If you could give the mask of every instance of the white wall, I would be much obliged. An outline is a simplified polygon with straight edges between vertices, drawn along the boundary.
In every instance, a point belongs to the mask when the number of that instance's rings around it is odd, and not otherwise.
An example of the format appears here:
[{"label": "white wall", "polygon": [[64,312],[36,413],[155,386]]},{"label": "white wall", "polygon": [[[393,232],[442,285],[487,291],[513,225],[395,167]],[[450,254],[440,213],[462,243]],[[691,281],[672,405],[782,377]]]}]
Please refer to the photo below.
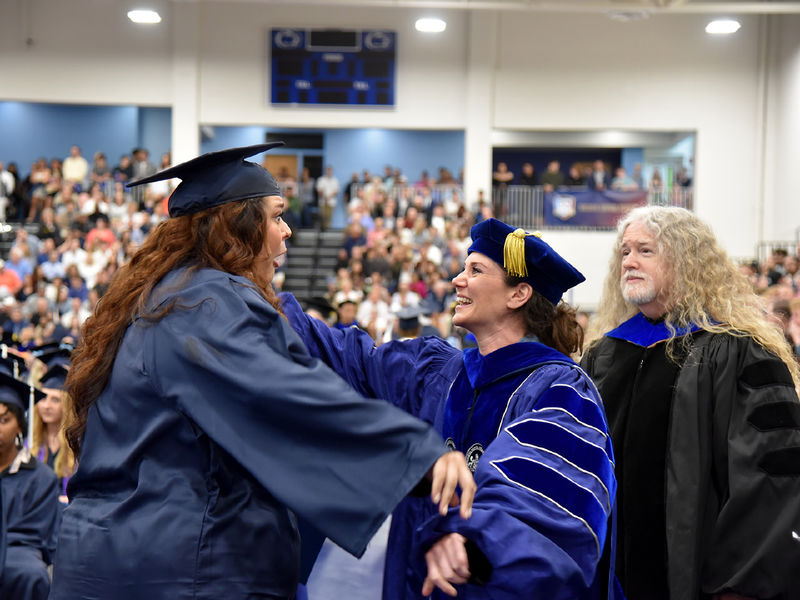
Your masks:
[{"label": "white wall", "polygon": [[772,73],[768,119],[769,143],[766,156],[766,199],[764,211],[765,237],[769,240],[796,240],[800,224],[800,179],[797,174],[800,166],[800,16],[783,16],[772,23],[774,46],[771,56]]},{"label": "white wall", "polygon": [[147,106],[168,106],[172,104],[172,76],[170,27],[136,27],[125,17],[124,3],[99,0],[2,0],[2,17],[0,21],[0,99],[10,100],[88,104],[117,104]]},{"label": "white wall", "polygon": [[[696,210],[701,217],[716,221],[723,242],[735,254],[750,254],[757,238],[754,197],[757,188],[755,178],[757,126],[757,16],[744,19],[740,34],[722,39],[709,37],[703,30],[706,19],[703,15],[663,16],[626,24],[612,21],[600,15],[520,14],[503,17],[503,41],[497,75],[495,126],[504,128],[551,129],[612,129],[693,130],[697,132],[696,177]],[[570,39],[580,40],[580,44],[569,44]]]}]

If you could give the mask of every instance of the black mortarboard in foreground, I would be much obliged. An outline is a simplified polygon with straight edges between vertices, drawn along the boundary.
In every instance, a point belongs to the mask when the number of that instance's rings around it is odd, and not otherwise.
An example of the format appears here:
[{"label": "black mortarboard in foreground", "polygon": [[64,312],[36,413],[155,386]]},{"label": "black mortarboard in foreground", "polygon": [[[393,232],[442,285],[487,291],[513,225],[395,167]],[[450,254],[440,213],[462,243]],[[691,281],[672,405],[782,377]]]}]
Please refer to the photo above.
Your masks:
[{"label": "black mortarboard in foreground", "polygon": [[28,411],[31,390],[33,390],[34,396],[34,403],[46,397],[44,393],[22,381],[18,380],[4,372],[0,372],[0,403],[17,406],[24,412]]},{"label": "black mortarboard in foreground", "polygon": [[281,196],[281,191],[274,177],[262,166],[243,159],[283,145],[282,141],[244,147],[234,148],[205,154],[183,163],[170,167],[155,174],[129,182],[125,187],[129,187],[178,177],[182,181],[172,193],[169,199],[168,207],[170,218],[191,214],[232,201],[269,196]]}]

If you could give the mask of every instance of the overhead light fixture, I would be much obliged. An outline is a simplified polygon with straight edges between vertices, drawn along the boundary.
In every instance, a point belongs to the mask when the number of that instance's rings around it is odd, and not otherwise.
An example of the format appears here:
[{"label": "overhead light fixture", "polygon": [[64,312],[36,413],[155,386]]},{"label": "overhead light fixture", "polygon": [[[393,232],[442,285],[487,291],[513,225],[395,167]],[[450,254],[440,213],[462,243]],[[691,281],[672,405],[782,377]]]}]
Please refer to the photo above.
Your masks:
[{"label": "overhead light fixture", "polygon": [[418,31],[428,33],[438,33],[443,32],[446,28],[446,23],[444,20],[437,18],[421,18],[416,21],[415,26]]},{"label": "overhead light fixture", "polygon": [[158,12],[148,9],[137,9],[128,11],[127,16],[133,22],[139,24],[155,24],[160,23],[162,19]]},{"label": "overhead light fixture", "polygon": [[738,21],[731,19],[721,19],[712,21],[706,26],[705,31],[710,34],[721,35],[734,33],[739,30],[741,26]]}]

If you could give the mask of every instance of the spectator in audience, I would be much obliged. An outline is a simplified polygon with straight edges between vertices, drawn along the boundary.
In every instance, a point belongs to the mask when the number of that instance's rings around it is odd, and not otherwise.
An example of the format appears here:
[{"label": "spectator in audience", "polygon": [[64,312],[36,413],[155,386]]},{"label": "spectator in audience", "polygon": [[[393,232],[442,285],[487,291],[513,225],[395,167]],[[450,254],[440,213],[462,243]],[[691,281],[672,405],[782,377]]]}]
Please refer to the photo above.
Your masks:
[{"label": "spectator in audience", "polygon": [[108,185],[112,178],[112,174],[105,155],[101,152],[95,152],[93,159],[93,163],[90,175],[90,182],[93,184],[97,183],[101,185],[103,190],[107,192],[109,190]]},{"label": "spectator in audience", "polygon": [[612,181],[611,188],[616,191],[633,191],[638,189],[638,186],[632,178],[628,176],[624,167],[621,166],[616,169],[615,176]]},{"label": "spectator in audience", "polygon": [[351,327],[361,327],[357,321],[358,302],[349,298],[345,298],[336,305],[337,315],[337,323],[333,326],[339,329],[343,329]]},{"label": "spectator in audience", "polygon": [[312,227],[317,219],[319,214],[316,195],[316,180],[310,176],[310,171],[308,167],[303,167],[301,175],[301,179],[298,185],[298,192],[301,203],[301,225],[306,228]]},{"label": "spectator in audience", "polygon": [[573,187],[578,187],[586,185],[586,179],[582,175],[577,165],[572,165],[569,170],[568,174],[565,180],[565,185]]},{"label": "spectator in audience", "polygon": [[10,171],[6,170],[4,163],[0,161],[0,223],[4,223],[7,218],[6,213],[10,203],[11,203],[11,197],[16,187],[16,180],[14,176]]},{"label": "spectator in audience", "polygon": [[652,194],[660,194],[664,192],[664,184],[662,179],[660,170],[657,168],[655,168],[648,183],[648,191]]},{"label": "spectator in audience", "polygon": [[528,186],[536,186],[538,182],[536,174],[535,174],[533,165],[529,162],[525,162],[522,166],[522,171],[519,178],[519,185]]},{"label": "spectator in audience", "polygon": [[85,243],[87,247],[93,247],[98,240],[104,243],[110,248],[116,240],[114,232],[108,227],[108,223],[105,216],[98,216],[96,220],[95,225],[87,234]]},{"label": "spectator in audience", "polygon": [[404,272],[398,277],[397,289],[391,298],[390,309],[391,313],[397,313],[403,308],[411,306],[417,306],[421,301],[421,297],[415,292],[410,289],[412,278],[409,272]]},{"label": "spectator in audience", "polygon": [[642,170],[642,163],[638,162],[634,164],[634,168],[631,178],[637,186],[637,189],[645,189],[644,180]]},{"label": "spectator in audience", "polygon": [[609,189],[612,182],[611,177],[604,162],[598,159],[593,164],[593,169],[590,177],[588,178],[587,183],[589,189],[601,191]]},{"label": "spectator in audience", "polygon": [[6,268],[6,261],[0,258],[0,298],[13,297],[19,292],[22,287],[22,281],[17,272],[12,269]]},{"label": "spectator in audience", "polygon": [[388,298],[388,291],[381,285],[375,284],[371,288],[365,300],[360,303],[357,311],[356,320],[362,328],[366,330],[377,344],[382,343],[387,330],[391,325],[391,314],[389,310],[389,305],[386,299]]},{"label": "spectator in audience", "polygon": [[333,167],[329,164],[325,170],[325,174],[317,179],[316,184],[319,205],[322,230],[327,230],[330,226],[334,210],[338,202],[339,189],[339,182],[333,175]]},{"label": "spectator in audience", "polygon": [[514,173],[508,169],[506,162],[498,162],[496,169],[493,173],[492,179],[493,185],[496,189],[504,189],[513,182],[514,177]]},{"label": "spectator in audience", "polygon": [[366,247],[367,242],[362,225],[357,222],[351,222],[347,228],[347,233],[342,245],[346,252],[349,259],[352,255],[352,251],[355,246],[362,246]]},{"label": "spectator in audience", "polygon": [[153,175],[157,170],[154,164],[149,159],[149,152],[147,149],[139,147],[134,149],[132,152],[133,159],[131,167],[131,179],[137,179]]},{"label": "spectator in audience", "polygon": [[131,157],[125,154],[120,157],[119,163],[112,169],[112,175],[115,182],[124,183],[133,178],[133,165]]},{"label": "spectator in audience", "polygon": [[791,346],[796,359],[800,360],[800,298],[794,298],[789,302],[790,316],[790,320],[788,328],[788,332],[791,342]]},{"label": "spectator in audience", "polygon": [[47,281],[52,281],[57,277],[64,278],[67,273],[63,263],[61,262],[61,258],[58,254],[58,250],[54,249],[48,252],[46,261],[42,263],[42,273]]},{"label": "spectator in audience", "polygon": [[37,401],[45,396],[41,392],[18,380],[3,370],[0,374],[0,479],[2,483],[2,522],[5,559],[0,587],[0,597],[10,599],[47,600],[50,588],[50,578],[46,566],[51,564],[55,546],[60,513],[58,498],[58,484],[56,476],[48,467],[33,458],[30,451],[23,443],[23,432],[28,430],[25,415],[31,393]]},{"label": "spectator in audience", "polygon": [[81,154],[81,150],[76,144],[70,147],[70,153],[68,157],[64,159],[62,164],[63,180],[66,182],[71,183],[73,187],[78,193],[86,188],[89,177],[89,165],[87,161]]},{"label": "spectator in audience", "polygon": [[677,173],[675,177],[675,184],[680,187],[691,187],[692,183],[692,179],[689,174],[688,170],[685,166],[681,166]]},{"label": "spectator in audience", "polygon": [[545,193],[550,193],[564,184],[564,176],[560,169],[560,162],[557,160],[552,160],[548,162],[547,168],[540,178],[540,182]]},{"label": "spectator in audience", "polygon": [[24,280],[25,277],[33,273],[33,265],[30,259],[23,255],[23,250],[17,246],[11,248],[9,255],[9,259],[5,264],[5,268],[16,272],[20,279],[20,280]]}]

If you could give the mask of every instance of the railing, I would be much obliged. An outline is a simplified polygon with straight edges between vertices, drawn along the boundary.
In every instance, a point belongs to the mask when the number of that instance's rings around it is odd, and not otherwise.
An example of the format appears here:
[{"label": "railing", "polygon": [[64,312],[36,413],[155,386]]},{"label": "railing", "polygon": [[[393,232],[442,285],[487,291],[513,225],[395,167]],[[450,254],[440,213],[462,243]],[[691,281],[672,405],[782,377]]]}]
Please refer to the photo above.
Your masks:
[{"label": "railing", "polygon": [[[492,207],[496,217],[510,224],[528,229],[561,229],[598,230],[602,231],[614,229],[614,225],[575,225],[566,223],[561,225],[548,224],[549,219],[545,219],[545,193],[542,186],[522,186],[512,185],[504,188],[494,188],[492,195]],[[671,190],[647,191],[647,205],[666,206],[676,206],[691,210],[693,206],[693,189],[689,187],[676,187]],[[557,192],[563,195],[572,192],[587,191],[586,187],[563,187],[558,188]]]}]

